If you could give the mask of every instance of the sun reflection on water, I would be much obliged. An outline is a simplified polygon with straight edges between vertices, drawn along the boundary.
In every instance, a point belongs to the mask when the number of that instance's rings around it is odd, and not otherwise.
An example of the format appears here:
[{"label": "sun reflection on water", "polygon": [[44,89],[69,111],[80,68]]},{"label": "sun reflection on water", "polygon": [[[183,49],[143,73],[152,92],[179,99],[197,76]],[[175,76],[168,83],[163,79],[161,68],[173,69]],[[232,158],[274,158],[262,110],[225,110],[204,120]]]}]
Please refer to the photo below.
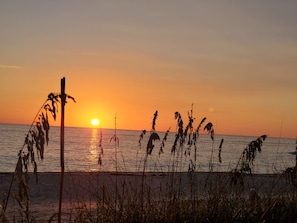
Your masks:
[{"label": "sun reflection on water", "polygon": [[95,162],[96,164],[98,157],[98,148],[97,150],[98,142],[98,136],[97,132],[98,130],[97,128],[93,128],[92,131],[91,139],[90,141],[89,152],[88,159],[93,163]]}]

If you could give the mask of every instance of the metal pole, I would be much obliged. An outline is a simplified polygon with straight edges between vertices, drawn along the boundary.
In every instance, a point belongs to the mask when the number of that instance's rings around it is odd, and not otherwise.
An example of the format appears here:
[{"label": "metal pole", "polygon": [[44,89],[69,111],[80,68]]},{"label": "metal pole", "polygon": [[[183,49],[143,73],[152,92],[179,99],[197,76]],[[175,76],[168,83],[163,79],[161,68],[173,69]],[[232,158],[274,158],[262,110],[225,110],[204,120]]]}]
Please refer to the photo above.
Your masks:
[{"label": "metal pole", "polygon": [[60,188],[59,207],[59,209],[58,222],[61,223],[61,217],[62,203],[63,191],[64,173],[64,110],[66,98],[65,91],[65,78],[64,76],[61,80],[61,96],[60,94],[61,100],[61,121],[60,140],[60,153],[61,169]]}]

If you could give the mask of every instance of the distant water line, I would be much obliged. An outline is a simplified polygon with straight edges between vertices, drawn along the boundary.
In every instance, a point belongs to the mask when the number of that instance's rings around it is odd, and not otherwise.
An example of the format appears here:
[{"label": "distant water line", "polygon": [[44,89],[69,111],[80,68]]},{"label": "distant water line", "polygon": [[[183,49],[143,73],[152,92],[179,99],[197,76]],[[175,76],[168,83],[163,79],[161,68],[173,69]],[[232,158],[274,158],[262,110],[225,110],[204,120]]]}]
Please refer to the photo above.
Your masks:
[{"label": "distant water line", "polygon": [[[139,145],[139,138],[142,131],[130,130],[117,130],[117,136],[119,139],[119,144],[115,150],[115,144],[110,140],[114,134],[114,129],[102,129],[102,144],[103,150],[102,165],[98,165],[99,147],[99,137],[100,131],[96,128],[81,128],[65,127],[65,171],[114,171],[116,170],[121,171],[136,172],[142,170],[146,151],[146,144],[148,140],[148,134],[143,138],[141,148]],[[237,162],[243,150],[251,141],[258,137],[219,135],[215,135],[215,140],[212,142],[209,135],[200,134],[197,145],[196,167],[195,171],[210,171],[209,163],[211,162],[213,171],[220,171],[225,172],[235,168]],[[281,172],[287,168],[295,165],[295,156],[291,153],[295,151],[295,139],[277,138],[268,138],[263,142],[262,152],[256,156],[253,172],[258,173],[272,173]],[[17,161],[17,155],[24,142],[25,138],[30,126],[24,125],[16,125],[0,124],[0,172],[13,172]],[[166,172],[171,170],[172,162],[176,162],[178,166],[178,171],[188,171],[189,166],[189,162],[194,160],[193,156],[194,152],[193,147],[190,152],[190,156],[183,156],[187,145],[180,151],[181,155],[178,160],[174,160],[171,150],[176,132],[171,132],[168,136],[164,149],[164,153],[159,155],[161,141],[155,140],[152,155],[149,154],[146,165],[146,171],[151,171]],[[58,127],[51,127],[49,138],[50,138],[49,145],[45,147],[44,160],[38,160],[37,164],[39,172],[60,172],[60,154],[59,137],[60,131]],[[221,154],[222,162],[221,164],[218,157],[219,147],[222,137],[224,141]],[[158,132],[161,138],[164,136],[165,132]],[[33,166],[29,167],[33,172]],[[117,150],[117,156],[114,155]]]}]

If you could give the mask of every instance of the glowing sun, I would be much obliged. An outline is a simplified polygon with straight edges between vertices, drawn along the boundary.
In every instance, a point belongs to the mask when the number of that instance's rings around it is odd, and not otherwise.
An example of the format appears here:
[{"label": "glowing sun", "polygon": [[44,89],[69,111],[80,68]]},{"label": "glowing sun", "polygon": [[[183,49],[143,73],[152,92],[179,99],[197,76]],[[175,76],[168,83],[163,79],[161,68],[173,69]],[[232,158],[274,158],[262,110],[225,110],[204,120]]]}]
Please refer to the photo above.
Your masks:
[{"label": "glowing sun", "polygon": [[99,121],[99,120],[94,118],[94,119],[91,120],[91,124],[94,126],[98,126],[100,122]]}]

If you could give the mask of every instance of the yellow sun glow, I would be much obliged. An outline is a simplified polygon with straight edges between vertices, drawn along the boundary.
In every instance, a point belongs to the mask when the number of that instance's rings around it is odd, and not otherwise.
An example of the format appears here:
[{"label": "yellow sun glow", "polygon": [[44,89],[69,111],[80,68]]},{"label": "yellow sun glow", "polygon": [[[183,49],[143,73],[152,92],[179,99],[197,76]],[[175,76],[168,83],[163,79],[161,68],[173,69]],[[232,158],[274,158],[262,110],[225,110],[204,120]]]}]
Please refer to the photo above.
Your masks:
[{"label": "yellow sun glow", "polygon": [[99,124],[99,120],[97,119],[93,119],[92,118],[91,123],[93,126],[97,126]]}]

